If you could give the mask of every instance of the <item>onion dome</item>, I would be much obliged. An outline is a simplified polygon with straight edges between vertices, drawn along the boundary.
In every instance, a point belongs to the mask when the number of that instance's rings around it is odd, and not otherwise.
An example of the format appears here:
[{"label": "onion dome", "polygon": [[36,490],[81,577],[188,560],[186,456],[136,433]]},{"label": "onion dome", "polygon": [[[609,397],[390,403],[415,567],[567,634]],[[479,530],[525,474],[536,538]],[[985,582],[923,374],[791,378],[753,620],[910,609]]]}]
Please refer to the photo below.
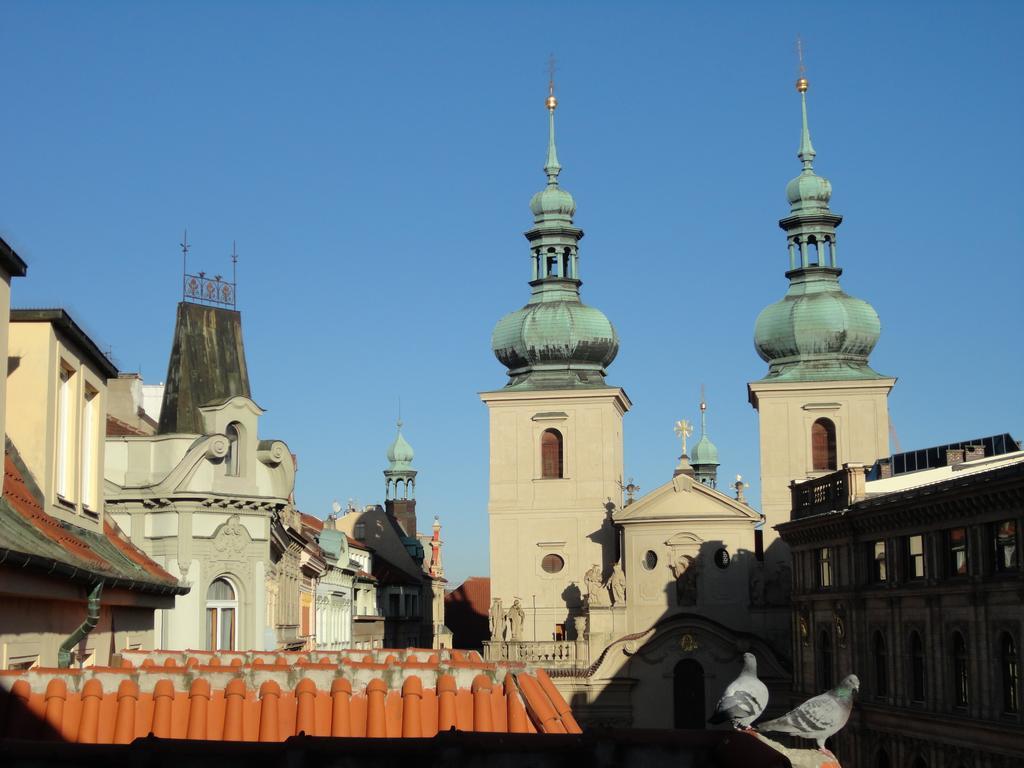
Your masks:
[{"label": "onion dome", "polygon": [[571,195],[559,186],[558,179],[561,169],[556,152],[554,115],[557,104],[552,85],[545,103],[549,113],[549,141],[545,170],[547,186],[532,197],[530,205],[535,224],[525,235],[531,246],[532,278],[530,282],[532,294],[526,306],[507,315],[498,322],[492,335],[492,348],[498,360],[509,370],[509,387],[530,388],[566,388],[604,386],[605,370],[617,356],[619,341],[615,329],[602,311],[581,303],[578,273],[578,244],[584,233],[573,224],[575,203]]},{"label": "onion dome", "polygon": [[791,207],[791,214],[778,223],[787,234],[790,268],[786,275],[791,282],[783,300],[764,308],[755,324],[754,342],[757,353],[770,365],[766,380],[837,380],[881,378],[868,364],[868,359],[880,336],[880,323],[877,313],[869,303],[846,294],[838,283],[842,271],[837,265],[836,229],[843,218],[830,210],[831,184],[815,173],[812,165],[815,155],[808,126],[806,93],[809,82],[802,76],[796,83],[801,96],[802,128],[798,157],[804,166],[801,174],[789,183],[786,191]]},{"label": "onion dome", "polygon": [[395,439],[389,448],[386,455],[389,462],[389,469],[393,470],[409,468],[414,457],[414,450],[401,433],[401,428],[403,423],[400,419],[397,423],[398,432]]},{"label": "onion dome", "polygon": [[692,450],[691,462],[696,480],[715,489],[717,482],[717,469],[720,464],[719,459],[718,449],[707,436],[706,421],[707,404],[704,400],[702,386],[702,397],[700,405],[701,417],[701,433],[700,438]]}]

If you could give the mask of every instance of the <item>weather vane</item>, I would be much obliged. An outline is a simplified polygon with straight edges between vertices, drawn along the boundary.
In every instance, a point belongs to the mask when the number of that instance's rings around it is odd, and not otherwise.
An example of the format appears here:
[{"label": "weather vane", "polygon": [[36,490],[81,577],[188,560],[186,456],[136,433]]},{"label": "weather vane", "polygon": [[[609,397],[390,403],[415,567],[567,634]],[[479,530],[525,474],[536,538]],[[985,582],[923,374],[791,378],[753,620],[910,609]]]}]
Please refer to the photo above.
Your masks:
[{"label": "weather vane", "polygon": [[808,88],[808,81],[805,75],[806,69],[804,62],[804,48],[802,39],[798,33],[796,41],[796,50],[798,61],[798,77],[796,83],[797,90],[802,93],[806,92]]},{"label": "weather vane", "polygon": [[550,110],[554,110],[557,106],[557,100],[554,95],[554,79],[556,68],[556,62],[553,52],[549,57],[548,67],[549,81],[549,95],[546,100],[546,107]]},{"label": "weather vane", "polygon": [[687,456],[687,450],[686,443],[689,436],[692,435],[693,427],[691,423],[685,419],[679,419],[674,426],[674,433],[682,440],[682,455]]}]

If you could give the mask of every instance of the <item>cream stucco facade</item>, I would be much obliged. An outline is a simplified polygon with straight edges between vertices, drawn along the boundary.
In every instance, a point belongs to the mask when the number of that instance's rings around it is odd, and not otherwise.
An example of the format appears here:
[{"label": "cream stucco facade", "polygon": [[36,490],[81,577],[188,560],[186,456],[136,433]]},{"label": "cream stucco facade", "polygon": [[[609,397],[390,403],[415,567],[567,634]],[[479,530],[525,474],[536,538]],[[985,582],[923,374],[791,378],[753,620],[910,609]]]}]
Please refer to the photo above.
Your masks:
[{"label": "cream stucco facade", "polygon": [[[775,526],[790,519],[791,503],[790,483],[827,474],[845,463],[873,464],[877,459],[889,455],[889,421],[887,399],[896,379],[881,377],[865,380],[794,382],[755,381],[748,385],[749,401],[758,412],[760,437],[761,505],[765,518],[765,546],[772,563],[789,562],[784,543],[779,541]],[[827,419],[835,426],[835,463],[832,469],[815,470],[812,459],[812,426],[820,419]]]},{"label": "cream stucco facade", "polygon": [[[614,536],[611,530],[610,511],[621,497],[623,454],[622,420],[632,403],[621,388],[600,388],[573,390],[501,390],[480,394],[490,414],[490,484],[489,505],[492,600],[498,598],[507,609],[517,598],[528,615],[522,625],[522,640],[553,640],[560,627],[567,628],[581,607],[583,575],[596,564],[605,573],[614,561]],[[542,478],[541,455],[541,434],[550,429],[558,430],[563,440],[563,477]],[[555,555],[563,561],[561,569],[552,573],[541,566],[546,555]]]},{"label": "cream stucco facade", "polygon": [[[267,579],[281,555],[272,557],[272,536],[290,502],[295,472],[292,456],[282,441],[258,440],[258,418],[263,410],[248,398],[239,395],[217,404],[200,408],[205,433],[112,437],[106,440],[108,509],[115,520],[148,555],[191,588],[190,594],[178,598],[174,609],[158,612],[156,647],[206,649],[212,644],[236,648],[271,649],[277,647],[273,611],[268,611]],[[212,608],[215,621],[231,621],[214,641],[207,621]],[[216,580],[226,581],[234,595],[217,594]],[[283,593],[298,600],[298,584]],[[289,536],[278,531],[277,538],[287,541]],[[297,602],[294,623],[299,625]]]}]

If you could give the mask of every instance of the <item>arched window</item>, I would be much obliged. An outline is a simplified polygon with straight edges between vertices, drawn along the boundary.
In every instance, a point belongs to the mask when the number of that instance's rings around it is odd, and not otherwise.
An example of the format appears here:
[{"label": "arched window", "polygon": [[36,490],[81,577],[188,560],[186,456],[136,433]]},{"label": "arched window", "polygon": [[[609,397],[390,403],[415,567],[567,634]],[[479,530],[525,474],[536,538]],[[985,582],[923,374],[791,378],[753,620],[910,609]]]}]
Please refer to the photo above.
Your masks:
[{"label": "arched window", "polygon": [[541,448],[542,471],[541,476],[546,479],[563,477],[564,463],[563,438],[560,432],[555,429],[547,429],[542,433]]},{"label": "arched window", "polygon": [[236,650],[237,601],[237,596],[234,586],[226,579],[221,577],[214,580],[208,588],[206,605],[207,621],[207,650]]},{"label": "arched window", "polygon": [[812,467],[814,471],[830,471],[837,469],[836,440],[835,426],[830,419],[820,418],[813,423],[811,431]]},{"label": "arched window", "polygon": [[880,631],[876,631],[873,640],[873,649],[875,695],[879,697],[884,697],[888,695],[888,665],[887,648],[884,635]]},{"label": "arched window", "polygon": [[1019,660],[1015,642],[1010,633],[1004,632],[1000,638],[1000,663],[1002,683],[1003,712],[1015,714],[1019,711]]},{"label": "arched window", "polygon": [[955,707],[967,707],[969,700],[969,681],[967,645],[963,636],[960,632],[953,632],[953,668],[954,702]]},{"label": "arched window", "polygon": [[833,688],[833,673],[832,675],[833,664],[832,660],[833,654],[831,633],[827,629],[823,629],[819,634],[818,643],[817,666],[817,678],[818,688],[827,690]]},{"label": "arched window", "polygon": [[910,652],[910,695],[912,702],[923,703],[925,699],[925,661],[923,645],[919,632],[913,631],[910,636],[909,648]]},{"label": "arched window", "polygon": [[704,729],[707,715],[705,711],[705,690],[704,671],[702,665],[694,659],[684,659],[676,664],[673,673],[674,727],[678,729]]},{"label": "arched window", "polygon": [[232,422],[225,428],[225,434],[228,440],[228,451],[225,457],[225,462],[226,474],[229,476],[239,476],[241,469],[241,461],[240,432],[238,422]]}]

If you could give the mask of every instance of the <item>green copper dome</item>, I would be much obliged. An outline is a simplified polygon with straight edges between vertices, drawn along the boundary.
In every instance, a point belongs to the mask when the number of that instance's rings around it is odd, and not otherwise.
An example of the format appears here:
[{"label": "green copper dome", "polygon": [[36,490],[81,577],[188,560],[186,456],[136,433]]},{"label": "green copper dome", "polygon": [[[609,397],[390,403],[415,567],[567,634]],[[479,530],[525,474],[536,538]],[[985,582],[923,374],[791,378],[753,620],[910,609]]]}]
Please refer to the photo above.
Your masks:
[{"label": "green copper dome", "polygon": [[568,368],[588,374],[579,379],[580,383],[591,383],[593,378],[590,373],[603,377],[605,368],[614,360],[618,352],[619,340],[614,327],[600,310],[582,304],[577,297],[575,301],[565,300],[531,302],[521,309],[507,315],[498,322],[492,335],[492,347],[498,360],[509,369],[509,376],[514,377],[536,371],[546,370],[551,373],[564,373]]},{"label": "green copper dome", "polygon": [[718,449],[705,434],[701,436],[697,443],[692,450],[691,460],[691,464],[695,466],[700,465],[719,465],[719,458]]},{"label": "green copper dome", "polygon": [[398,421],[398,431],[395,439],[389,448],[386,455],[389,462],[389,469],[393,470],[409,468],[414,457],[414,452],[411,446],[405,439],[401,432],[402,421]]},{"label": "green copper dome", "polygon": [[880,321],[872,305],[844,293],[838,281],[842,271],[837,265],[837,228],[843,218],[830,210],[831,183],[814,172],[813,161],[816,154],[811,143],[807,114],[807,79],[801,78],[796,85],[801,94],[802,128],[798,156],[803,166],[801,174],[787,184],[786,193],[791,207],[790,214],[778,223],[786,231],[790,257],[789,288],[782,300],[765,308],[758,317],[755,325],[754,342],[757,352],[770,366],[765,380],[803,381],[881,378],[868,364],[868,359],[880,336]]},{"label": "green copper dome", "polygon": [[498,322],[492,334],[492,348],[498,360],[508,368],[509,387],[532,388],[566,388],[604,386],[605,369],[616,358],[619,342],[615,328],[600,310],[584,305],[580,298],[578,272],[578,244],[584,233],[573,225],[575,203],[571,195],[559,186],[558,177],[561,171],[555,145],[554,114],[557,103],[552,91],[546,103],[549,113],[549,145],[546,165],[547,186],[531,198],[530,207],[535,224],[525,235],[531,245],[530,261],[532,266],[531,297],[526,306],[507,315]]},{"label": "green copper dome", "polygon": [[769,363],[769,378],[804,379],[833,379],[874,378],[879,376],[868,367],[868,358],[880,336],[880,321],[873,307],[865,301],[849,296],[842,291],[838,279],[841,269],[817,268],[791,272],[791,284],[784,298],[761,311],[755,325],[755,346],[760,357]]}]

